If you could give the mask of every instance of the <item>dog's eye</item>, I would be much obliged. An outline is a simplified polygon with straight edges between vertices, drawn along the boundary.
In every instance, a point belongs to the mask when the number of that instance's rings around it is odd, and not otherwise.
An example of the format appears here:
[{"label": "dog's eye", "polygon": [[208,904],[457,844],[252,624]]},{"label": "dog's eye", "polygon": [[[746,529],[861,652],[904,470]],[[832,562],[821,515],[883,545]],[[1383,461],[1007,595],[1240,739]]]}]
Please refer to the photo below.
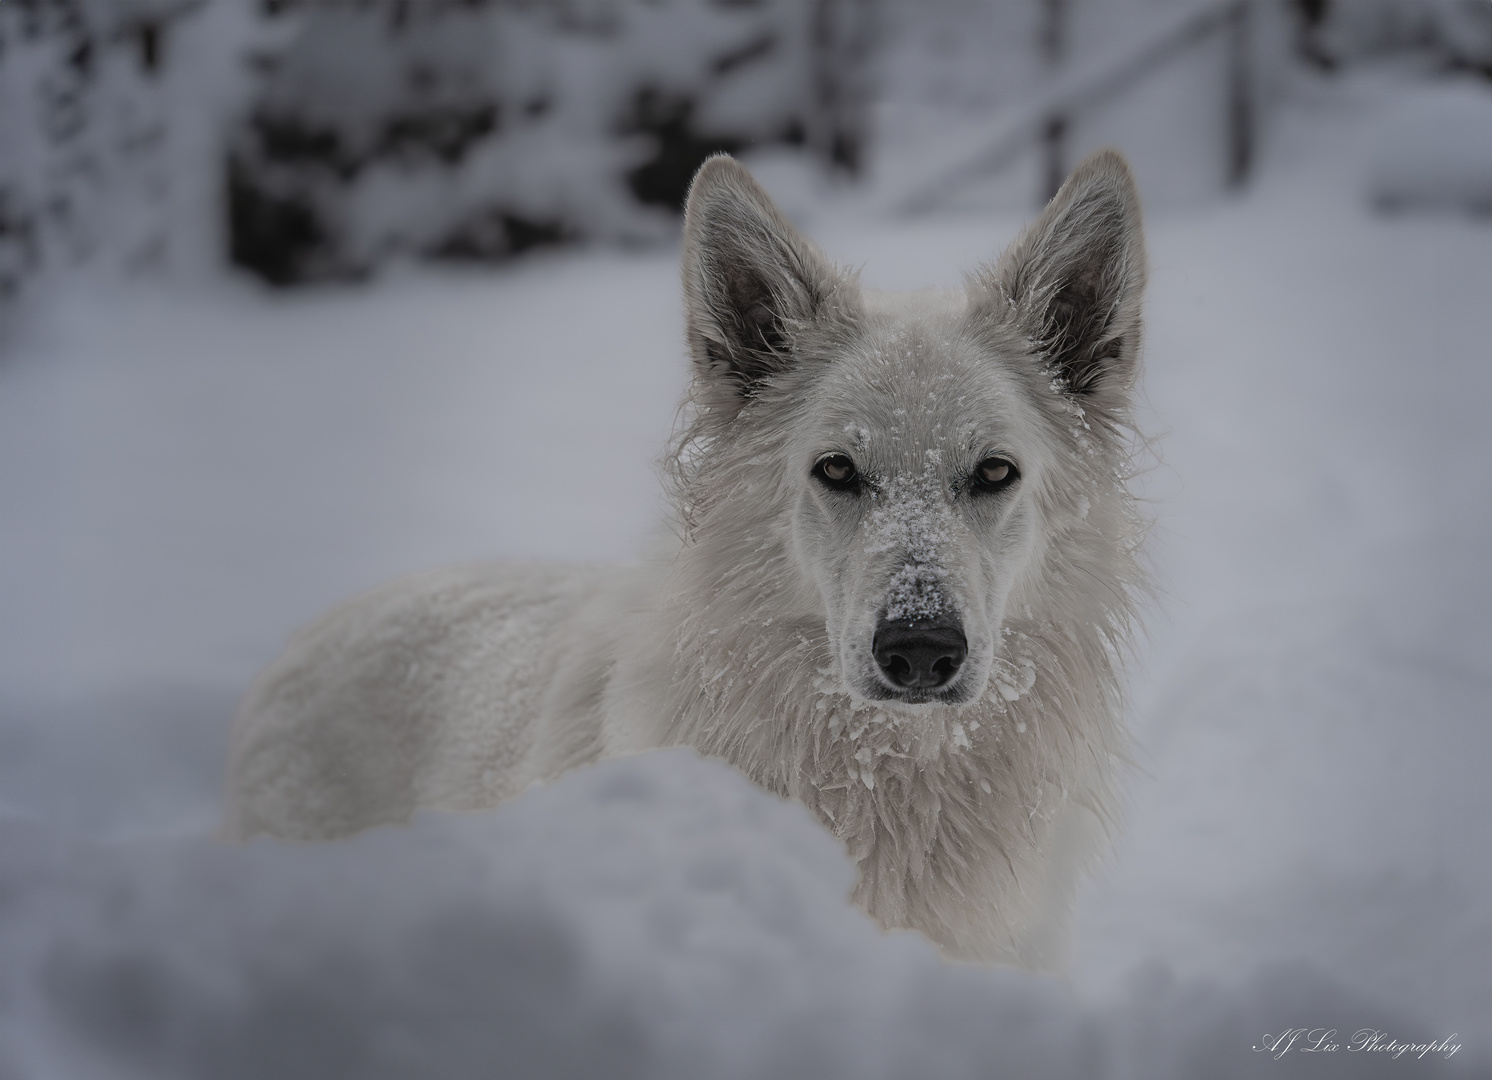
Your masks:
[{"label": "dog's eye", "polygon": [[832,454],[820,459],[815,465],[814,474],[822,483],[834,490],[847,490],[853,487],[858,479],[859,474],[854,464],[847,456],[840,454]]},{"label": "dog's eye", "polygon": [[975,471],[973,487],[976,492],[990,492],[1002,490],[1015,482],[1019,474],[1013,462],[1000,457],[989,457],[980,462]]}]

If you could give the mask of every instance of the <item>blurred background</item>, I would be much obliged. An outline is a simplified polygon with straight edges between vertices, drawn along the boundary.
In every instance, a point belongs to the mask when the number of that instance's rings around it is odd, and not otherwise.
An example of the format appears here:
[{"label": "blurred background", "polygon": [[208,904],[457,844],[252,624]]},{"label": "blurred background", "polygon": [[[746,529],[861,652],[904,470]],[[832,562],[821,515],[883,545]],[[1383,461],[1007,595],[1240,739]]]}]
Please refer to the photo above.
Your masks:
[{"label": "blurred background", "polygon": [[[1492,425],[1492,1],[1444,0],[0,0],[0,1076],[1021,1076],[1492,1075],[1492,571]],[[234,703],[292,630],[356,591],[435,565],[492,557],[628,562],[648,550],[663,511],[655,471],[686,377],[677,273],[679,210],[693,170],[714,151],[738,154],[797,223],[873,288],[948,286],[1009,243],[1085,153],[1108,144],[1128,154],[1142,189],[1152,270],[1140,419],[1158,598],[1132,677],[1136,747],[1125,830],[1081,896],[1065,980],[944,966],[920,938],[880,934],[844,902],[851,868],[820,826],[714,765],[677,752],[607,764],[470,819],[432,819],[325,848],[211,842]],[[1266,1031],[1339,1027],[1340,1052],[1259,1053]],[[1358,1028],[1463,1048],[1402,1056],[1347,1049]]]},{"label": "blurred background", "polygon": [[669,238],[692,171],[712,151],[791,160],[807,173],[902,209],[929,207],[976,188],[1023,210],[1039,204],[1084,150],[1112,142],[1132,157],[1151,206],[1208,198],[1248,180],[1296,71],[1329,73],[1412,55],[1426,71],[1484,73],[1492,66],[1492,19],[1483,0],[1262,0],[1250,4],[1190,0],[937,0],[916,4],[877,0],[690,2],[683,0],[13,0],[4,10],[0,184],[0,289],[11,295],[39,276],[92,263],[192,275],[228,265],[275,286],[366,278],[402,259],[495,264],[532,249],[584,242],[634,246]]}]

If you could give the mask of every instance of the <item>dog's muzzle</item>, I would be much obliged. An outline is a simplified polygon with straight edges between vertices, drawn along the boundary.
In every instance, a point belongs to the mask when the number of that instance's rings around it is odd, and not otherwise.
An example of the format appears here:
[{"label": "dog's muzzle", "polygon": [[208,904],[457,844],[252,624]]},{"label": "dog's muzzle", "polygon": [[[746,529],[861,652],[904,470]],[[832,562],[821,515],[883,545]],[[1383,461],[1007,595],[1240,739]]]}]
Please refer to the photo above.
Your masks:
[{"label": "dog's muzzle", "polygon": [[950,619],[884,621],[879,625],[873,638],[872,653],[883,677],[893,686],[913,693],[941,688],[953,681],[967,656],[967,639],[959,623]]}]

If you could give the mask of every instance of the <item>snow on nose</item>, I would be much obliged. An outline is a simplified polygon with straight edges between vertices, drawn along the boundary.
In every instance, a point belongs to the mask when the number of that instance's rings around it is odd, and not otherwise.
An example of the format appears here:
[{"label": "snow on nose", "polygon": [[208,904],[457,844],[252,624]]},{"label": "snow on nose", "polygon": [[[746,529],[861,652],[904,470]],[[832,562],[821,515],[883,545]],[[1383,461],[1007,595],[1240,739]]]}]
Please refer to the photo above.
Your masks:
[{"label": "snow on nose", "polygon": [[866,554],[891,554],[895,568],[888,582],[882,619],[888,622],[931,620],[951,610],[946,588],[950,575],[945,559],[953,537],[950,502],[940,476],[941,452],[929,449],[925,469],[919,474],[901,474],[882,481],[871,495],[877,502],[868,519]]}]

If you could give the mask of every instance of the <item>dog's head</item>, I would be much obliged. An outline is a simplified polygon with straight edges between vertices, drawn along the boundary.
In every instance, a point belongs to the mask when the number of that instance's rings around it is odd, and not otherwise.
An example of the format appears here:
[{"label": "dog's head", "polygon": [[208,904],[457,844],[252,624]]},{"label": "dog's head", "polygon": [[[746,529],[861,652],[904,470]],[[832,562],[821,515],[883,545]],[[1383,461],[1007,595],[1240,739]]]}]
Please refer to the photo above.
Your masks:
[{"label": "dog's head", "polygon": [[[690,473],[686,510],[747,536],[768,519],[797,574],[800,610],[821,614],[847,690],[861,700],[912,705],[965,703],[983,697],[998,659],[1008,610],[1041,585],[1047,591],[1094,569],[1084,564],[1118,525],[1122,431],[1137,362],[1144,261],[1138,202],[1130,173],[1119,154],[1106,150],[1083,162],[1042,215],[995,264],[970,276],[962,294],[864,295],[853,276],[837,269],[783,217],[743,167],[724,155],[707,161],[694,182],[687,204],[683,266],[690,348],[696,365],[694,453],[706,461]],[[755,538],[734,556],[749,562]]]}]

